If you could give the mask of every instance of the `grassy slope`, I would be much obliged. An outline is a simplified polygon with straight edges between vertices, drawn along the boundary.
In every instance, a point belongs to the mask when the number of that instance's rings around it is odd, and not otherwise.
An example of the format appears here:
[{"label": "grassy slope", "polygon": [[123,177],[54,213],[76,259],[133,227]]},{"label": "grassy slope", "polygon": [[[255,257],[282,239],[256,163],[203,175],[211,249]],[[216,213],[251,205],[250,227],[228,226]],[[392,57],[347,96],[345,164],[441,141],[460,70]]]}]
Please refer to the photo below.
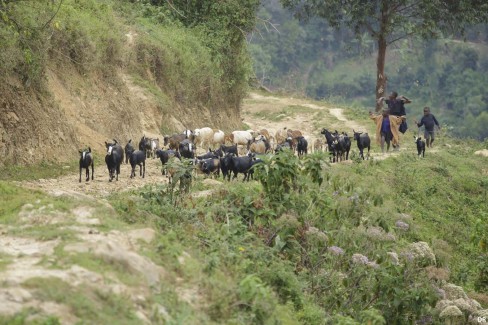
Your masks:
[{"label": "grassy slope", "polygon": [[[463,286],[472,292],[477,274],[479,248],[474,228],[477,218],[486,218],[488,212],[486,206],[488,183],[486,159],[472,154],[483,145],[472,141],[468,145],[446,137],[437,141],[438,152],[427,152],[426,159],[417,159],[411,151],[382,161],[355,162],[351,165],[327,167],[321,172],[326,179],[320,187],[307,176],[301,176],[302,192],[271,200],[257,180],[245,184],[236,182],[223,186],[208,186],[197,180],[192,191],[215,189],[215,194],[205,199],[176,195],[182,201],[172,202],[165,186],[153,187],[114,195],[109,200],[118,212],[113,222],[101,229],[154,227],[159,234],[152,244],[144,248],[143,253],[168,270],[168,276],[159,294],[153,294],[150,299],[166,307],[172,323],[266,323],[273,320],[285,323],[322,323],[326,313],[344,312],[350,316],[360,304],[360,297],[351,312],[342,305],[336,306],[331,301],[347,301],[348,289],[336,287],[331,283],[320,293],[322,274],[329,274],[328,280],[342,273],[353,277],[347,261],[353,254],[360,253],[379,263],[386,269],[385,253],[389,251],[401,252],[410,242],[425,241],[432,247],[437,259],[436,266],[449,274],[449,281]],[[105,321],[117,313],[117,308],[131,308],[116,301],[99,300],[103,312],[93,305],[85,305],[80,310],[78,298],[69,294],[61,300],[56,290],[71,292],[65,284],[54,282],[48,287],[34,279],[26,283],[25,287],[37,289],[39,297],[68,304],[92,321]],[[11,226],[7,233],[20,236],[15,218],[23,203],[40,199],[53,203],[55,208],[64,211],[76,204],[70,199],[52,199],[41,193],[19,189],[2,182],[1,195],[8,204],[2,206],[2,224]],[[109,269],[126,283],[137,285],[137,278],[123,277],[124,271],[106,261],[80,256],[75,258],[59,256],[64,263],[80,265],[103,274]],[[22,232],[22,236],[47,239],[60,238],[61,246],[72,241],[72,233],[45,227]],[[346,254],[340,261],[328,259],[315,261],[321,266],[316,268],[307,259],[317,258],[315,250],[334,245],[343,248]],[[379,241],[369,236],[367,228],[380,227],[396,237],[395,241]],[[328,236],[325,242],[313,242],[307,232],[313,225]],[[399,219],[411,225],[406,233],[394,226]],[[129,322],[134,321],[132,312],[118,315]],[[371,278],[360,285],[365,287],[374,282]],[[8,265],[10,259],[4,258],[0,267]],[[94,292],[83,292],[88,298]]]}]

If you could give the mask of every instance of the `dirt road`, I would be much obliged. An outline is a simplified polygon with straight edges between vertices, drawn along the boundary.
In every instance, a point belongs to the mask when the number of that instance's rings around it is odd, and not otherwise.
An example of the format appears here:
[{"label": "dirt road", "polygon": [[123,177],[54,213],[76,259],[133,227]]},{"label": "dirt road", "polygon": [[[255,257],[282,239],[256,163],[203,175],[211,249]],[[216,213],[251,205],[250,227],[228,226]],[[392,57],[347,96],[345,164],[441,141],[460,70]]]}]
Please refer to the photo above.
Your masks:
[{"label": "dirt road", "polygon": [[[344,130],[349,132],[353,129],[363,130],[367,127],[345,117],[341,108],[331,107],[303,99],[284,97],[265,96],[252,92],[243,102],[242,113],[243,123],[256,130],[265,128],[274,135],[277,130],[284,128],[300,130],[309,141],[309,147],[316,138],[323,138],[319,131],[325,126],[333,130]],[[122,164],[118,181],[109,182],[107,170],[104,161],[95,161],[95,177],[94,181],[85,182],[83,170],[82,183],[78,182],[79,175],[78,170],[74,170],[69,175],[54,179],[44,179],[21,182],[20,185],[29,188],[40,189],[55,195],[70,193],[99,197],[105,197],[115,192],[139,188],[148,184],[159,184],[168,182],[167,177],[161,175],[161,164],[159,159],[148,158],[146,162],[146,175],[143,180],[139,175],[137,166],[136,171],[137,177],[129,179],[130,171],[130,165]],[[162,138],[157,133],[149,136]],[[377,159],[383,159],[385,156],[377,156]]]}]

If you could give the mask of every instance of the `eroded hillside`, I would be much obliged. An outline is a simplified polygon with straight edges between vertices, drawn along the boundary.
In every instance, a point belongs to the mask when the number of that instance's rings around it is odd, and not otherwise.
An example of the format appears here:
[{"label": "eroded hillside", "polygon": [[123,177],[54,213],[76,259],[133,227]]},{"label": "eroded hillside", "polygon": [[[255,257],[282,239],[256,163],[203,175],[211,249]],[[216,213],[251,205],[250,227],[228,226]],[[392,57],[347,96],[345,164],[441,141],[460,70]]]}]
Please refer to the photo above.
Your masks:
[{"label": "eroded hillside", "polygon": [[[235,76],[222,65],[226,58],[224,53],[214,60],[218,50],[211,50],[205,42],[212,42],[211,38],[189,28],[174,27],[170,19],[163,24],[142,13],[145,9],[143,5],[129,2],[91,1],[84,3],[76,1],[63,1],[57,10],[49,4],[41,4],[56,14],[43,31],[34,29],[44,16],[32,14],[28,19],[21,15],[30,13],[31,7],[22,3],[10,3],[5,7],[7,18],[0,26],[0,40],[2,52],[0,59],[0,80],[0,165],[25,164],[48,162],[73,161],[79,148],[90,147],[96,151],[103,150],[104,141],[115,139],[124,144],[130,139],[138,140],[143,135],[161,138],[163,134],[209,125],[227,130],[238,127],[241,123],[239,109],[246,82],[245,67],[236,53],[234,68],[240,76]],[[25,18],[25,25],[15,27],[16,14]],[[245,44],[239,41],[232,45],[240,52]],[[21,39],[16,28],[27,35],[30,39]],[[30,49],[21,49],[27,43]]]}]

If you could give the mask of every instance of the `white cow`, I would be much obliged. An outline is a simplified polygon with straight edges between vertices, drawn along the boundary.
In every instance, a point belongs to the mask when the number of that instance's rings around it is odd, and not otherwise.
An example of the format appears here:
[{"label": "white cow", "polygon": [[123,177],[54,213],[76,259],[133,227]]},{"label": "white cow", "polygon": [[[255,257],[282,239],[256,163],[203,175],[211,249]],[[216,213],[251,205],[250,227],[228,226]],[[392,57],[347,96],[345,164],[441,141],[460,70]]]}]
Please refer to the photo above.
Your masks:
[{"label": "white cow", "polygon": [[220,144],[224,144],[225,133],[221,130],[214,130],[213,141],[213,145],[216,146],[220,146]]},{"label": "white cow", "polygon": [[213,128],[206,127],[199,129],[195,129],[193,133],[195,137],[194,141],[195,145],[196,145],[201,148],[207,148],[213,141],[214,132]]},{"label": "white cow", "polygon": [[285,127],[282,129],[277,130],[276,134],[275,135],[275,140],[277,145],[282,143],[285,142],[285,141],[288,136],[287,132],[287,128]]},{"label": "white cow", "polygon": [[251,133],[247,131],[233,131],[232,134],[232,140],[234,144],[247,146],[249,140],[253,141],[253,137]]}]

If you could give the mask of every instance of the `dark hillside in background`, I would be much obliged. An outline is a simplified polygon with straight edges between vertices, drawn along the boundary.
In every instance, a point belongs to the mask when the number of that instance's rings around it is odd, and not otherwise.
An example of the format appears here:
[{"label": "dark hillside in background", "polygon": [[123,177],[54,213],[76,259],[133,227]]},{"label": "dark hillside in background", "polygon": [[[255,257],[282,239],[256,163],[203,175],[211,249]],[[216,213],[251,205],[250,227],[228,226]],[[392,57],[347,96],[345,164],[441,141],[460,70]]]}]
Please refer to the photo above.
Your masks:
[{"label": "dark hillside in background", "polygon": [[[270,89],[298,92],[315,98],[370,109],[374,107],[376,44],[366,32],[359,41],[350,30],[334,30],[323,20],[313,19],[305,23],[293,19],[292,15],[283,8],[278,0],[265,0],[258,15],[263,23],[258,25],[258,31],[249,36],[257,81]],[[482,140],[488,137],[488,97],[485,89],[488,84],[488,25],[470,27],[465,36],[445,35],[436,40],[405,39],[394,44],[387,52],[386,70],[388,81],[387,93],[394,90],[412,99],[413,103],[408,106],[409,120],[420,117],[423,106],[430,106],[442,124],[447,125],[455,136],[476,138]]]}]

